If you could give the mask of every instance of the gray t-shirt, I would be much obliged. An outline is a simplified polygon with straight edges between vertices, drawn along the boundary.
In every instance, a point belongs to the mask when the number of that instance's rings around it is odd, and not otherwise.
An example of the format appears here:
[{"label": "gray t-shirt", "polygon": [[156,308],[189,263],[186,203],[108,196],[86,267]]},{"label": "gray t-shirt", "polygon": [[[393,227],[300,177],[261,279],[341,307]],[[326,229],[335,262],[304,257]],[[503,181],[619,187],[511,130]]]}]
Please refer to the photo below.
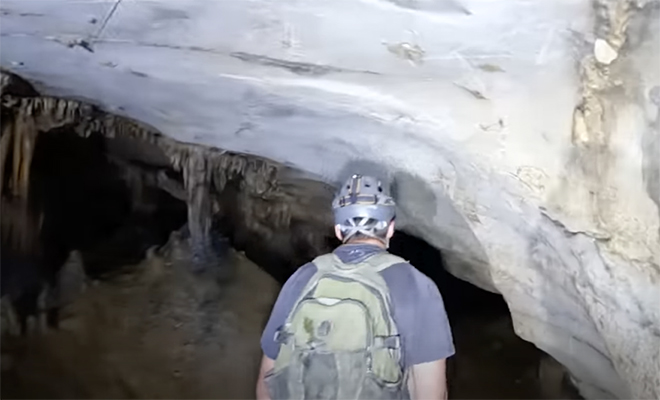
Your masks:
[{"label": "gray t-shirt", "polygon": [[[392,304],[392,315],[401,335],[404,357],[403,364],[404,368],[415,365],[447,358],[455,353],[452,335],[442,298],[436,285],[429,278],[407,263],[400,263],[386,269],[380,273],[388,285]],[[279,346],[274,339],[276,330],[283,325],[296,300],[309,280],[316,271],[316,266],[312,263],[308,263],[296,271],[284,285],[274,306],[269,320],[262,335],[261,344],[264,354],[273,360],[278,356]],[[358,263],[372,255],[384,250],[377,246],[366,244],[349,244],[338,247],[334,252],[344,263]]]}]

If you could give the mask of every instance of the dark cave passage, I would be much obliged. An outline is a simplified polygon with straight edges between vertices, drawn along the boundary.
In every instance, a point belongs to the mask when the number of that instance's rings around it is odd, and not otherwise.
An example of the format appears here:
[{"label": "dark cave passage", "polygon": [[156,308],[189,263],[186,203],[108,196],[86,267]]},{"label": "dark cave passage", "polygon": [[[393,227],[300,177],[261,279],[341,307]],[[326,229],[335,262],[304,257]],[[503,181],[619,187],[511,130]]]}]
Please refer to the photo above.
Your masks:
[{"label": "dark cave passage", "polygon": [[401,231],[397,231],[391,241],[389,251],[394,254],[402,257],[407,260],[420,271],[433,280],[438,287],[443,297],[448,315],[451,321],[457,320],[464,316],[495,316],[508,315],[509,310],[502,296],[481,289],[463,280],[456,278],[445,270],[441,252],[421,239],[407,234]]},{"label": "dark cave passage", "polygon": [[102,137],[94,135],[88,138],[82,138],[64,128],[40,135],[35,151],[32,181],[34,196],[43,206],[44,218],[42,234],[48,260],[59,266],[65,259],[68,252],[74,249],[81,250],[88,275],[94,277],[110,271],[118,266],[140,262],[149,246],[165,244],[171,231],[180,228],[186,221],[186,205],[163,191],[146,187],[142,188],[142,197],[134,199],[120,169],[108,160],[105,141]]},{"label": "dark cave passage", "polygon": [[456,352],[455,356],[449,359],[447,375],[450,399],[477,399],[481,398],[504,399],[558,399],[582,399],[577,390],[559,364],[551,357],[532,344],[515,335],[513,323],[507,304],[501,295],[485,291],[470,283],[457,278],[445,270],[441,251],[431,246],[423,240],[399,231],[391,240],[389,251],[410,261],[415,267],[434,281],[441,292],[452,330]]},{"label": "dark cave passage", "polygon": [[[95,134],[88,138],[81,138],[69,129],[63,128],[40,134],[35,147],[30,177],[30,206],[33,213],[43,213],[43,220],[38,240],[41,254],[32,256],[20,255],[9,246],[3,246],[3,278],[17,269],[13,264],[16,258],[24,259],[31,258],[27,262],[37,268],[43,279],[50,281],[72,250],[81,251],[87,275],[95,279],[123,265],[140,262],[149,246],[165,244],[171,231],[180,228],[186,222],[186,204],[163,191],[147,187],[142,188],[138,205],[119,167],[110,162],[106,148],[106,139]],[[20,280],[13,284],[24,285]]]},{"label": "dark cave passage", "polygon": [[521,398],[538,398],[538,380],[537,367],[544,354],[532,344],[521,339],[515,334],[508,306],[501,295],[486,291],[453,276],[445,270],[441,252],[421,239],[400,231],[395,233],[390,245],[389,251],[406,259],[420,271],[433,280],[440,290],[451,326],[456,352],[455,356],[449,359],[447,375],[451,398]]}]

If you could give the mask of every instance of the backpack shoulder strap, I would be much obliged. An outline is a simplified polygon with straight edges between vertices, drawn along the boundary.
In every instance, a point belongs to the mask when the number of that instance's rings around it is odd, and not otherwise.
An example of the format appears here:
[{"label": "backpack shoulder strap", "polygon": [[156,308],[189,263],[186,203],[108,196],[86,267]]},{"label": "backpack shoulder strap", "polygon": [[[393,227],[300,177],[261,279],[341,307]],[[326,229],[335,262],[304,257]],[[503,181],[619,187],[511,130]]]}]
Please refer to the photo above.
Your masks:
[{"label": "backpack shoulder strap", "polygon": [[323,255],[315,258],[313,262],[317,267],[317,271],[306,288],[307,293],[315,285],[319,278],[326,275],[343,276],[373,287],[383,295],[387,303],[388,311],[390,298],[388,285],[380,273],[391,266],[402,263],[408,262],[402,258],[384,251],[373,255],[360,263],[350,265],[350,267],[341,267],[345,265],[337,256],[332,253]]},{"label": "backpack shoulder strap", "polygon": [[[355,267],[362,266],[368,266],[377,271],[380,272],[394,265],[408,262],[407,260],[384,251],[376,254],[368,258],[364,261],[355,265]],[[343,264],[339,258],[331,252],[317,257],[312,261],[319,271],[331,271]]]},{"label": "backpack shoulder strap", "polygon": [[338,267],[339,265],[343,264],[337,256],[332,253],[321,255],[315,258],[312,262],[317,268],[318,272],[326,272],[331,271]]},{"label": "backpack shoulder strap", "polygon": [[293,309],[297,306],[299,302],[309,295],[309,294],[315,287],[321,277],[337,269],[337,264],[342,262],[332,253],[327,254],[321,255],[315,258],[312,262],[317,268],[317,269],[303,288],[294,304]]},{"label": "backpack shoulder strap", "polygon": [[407,263],[408,261],[402,258],[389,253],[385,251],[386,252],[381,252],[370,257],[361,264],[365,264],[371,267],[376,271],[380,272],[394,265],[402,263]]}]

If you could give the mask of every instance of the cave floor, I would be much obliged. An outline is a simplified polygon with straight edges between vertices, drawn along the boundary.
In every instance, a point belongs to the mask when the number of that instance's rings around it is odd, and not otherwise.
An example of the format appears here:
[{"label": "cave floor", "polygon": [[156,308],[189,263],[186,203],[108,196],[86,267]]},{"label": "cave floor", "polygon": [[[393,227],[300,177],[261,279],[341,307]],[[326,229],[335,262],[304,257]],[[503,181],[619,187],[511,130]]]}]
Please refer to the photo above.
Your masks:
[{"label": "cave floor", "polygon": [[[185,265],[188,254],[184,241],[171,241],[163,249],[132,268],[132,272],[91,286],[63,313],[60,330],[35,333],[25,339],[3,338],[2,398],[253,398],[255,381],[260,357],[259,336],[280,286],[267,274],[241,254],[233,252],[227,257],[225,275],[210,277],[191,275]],[[450,382],[450,398],[526,399],[547,398],[543,383],[538,380],[538,353],[534,347],[513,334],[510,319],[497,316],[490,318],[464,317],[452,324],[457,351],[448,378]]]},{"label": "cave floor", "polygon": [[452,326],[457,354],[453,361],[455,370],[450,376],[450,398],[461,399],[533,399],[544,398],[537,372],[538,354],[533,345],[522,340],[513,334],[510,317],[496,316],[490,318],[466,316],[455,322]]},{"label": "cave floor", "polygon": [[10,368],[2,368],[2,398],[251,398],[261,355],[259,345],[261,328],[279,290],[277,282],[239,253],[230,253],[226,259],[225,273],[220,276],[194,275],[188,272],[185,261],[189,256],[185,242],[170,243],[166,249],[131,268],[132,272],[119,275],[90,287],[62,313],[60,329],[32,335],[26,339],[3,341],[3,359],[12,361]]}]

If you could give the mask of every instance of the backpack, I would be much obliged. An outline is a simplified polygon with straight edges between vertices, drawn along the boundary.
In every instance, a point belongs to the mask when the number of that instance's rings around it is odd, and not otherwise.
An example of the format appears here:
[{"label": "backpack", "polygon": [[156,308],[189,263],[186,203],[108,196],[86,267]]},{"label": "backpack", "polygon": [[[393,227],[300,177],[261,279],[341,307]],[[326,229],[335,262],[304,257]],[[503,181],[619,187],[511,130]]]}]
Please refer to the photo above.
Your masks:
[{"label": "backpack", "polygon": [[335,254],[328,254],[318,257],[313,261],[317,270],[305,287],[294,305],[283,326],[278,329],[274,339],[281,345],[273,370],[264,378],[272,399],[329,399],[337,400],[354,399],[410,399],[402,366],[402,348],[399,333],[391,314],[389,291],[386,283],[379,272],[393,265],[406,262],[401,258],[382,251],[357,264],[343,264]]}]

